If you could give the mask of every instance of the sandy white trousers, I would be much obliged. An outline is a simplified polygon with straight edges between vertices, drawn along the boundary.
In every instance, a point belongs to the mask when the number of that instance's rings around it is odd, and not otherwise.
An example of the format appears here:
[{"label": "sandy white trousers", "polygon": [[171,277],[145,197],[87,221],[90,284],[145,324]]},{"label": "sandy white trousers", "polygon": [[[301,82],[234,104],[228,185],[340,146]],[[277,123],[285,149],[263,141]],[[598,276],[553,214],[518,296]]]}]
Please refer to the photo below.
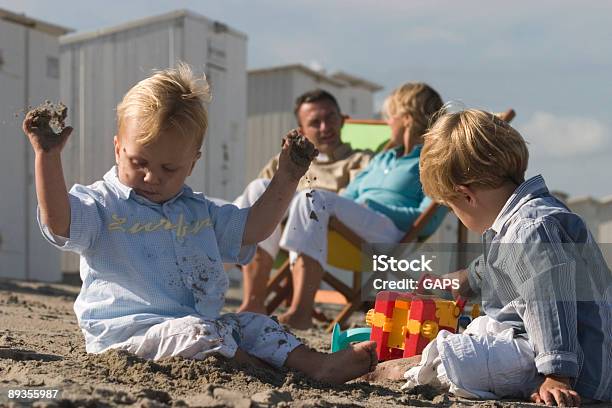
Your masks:
[{"label": "sandy white trousers", "polygon": [[330,216],[334,216],[369,243],[396,243],[406,234],[397,228],[391,219],[384,215],[332,192],[321,190],[307,190],[297,194],[290,207],[289,214],[280,242],[281,247],[290,251],[290,258],[293,263],[298,254],[304,254],[318,261],[323,267],[327,267],[327,235]]},{"label": "sandy white trousers", "polygon": [[[242,195],[235,199],[234,203],[237,207],[242,208],[251,207],[261,196],[267,188],[270,182],[268,179],[255,179],[247,185]],[[275,260],[279,250],[279,243],[281,236],[281,226],[277,225],[271,235],[265,240],[258,243],[258,247],[266,251]]]},{"label": "sandy white trousers", "polygon": [[[244,208],[251,207],[259,198],[264,192],[270,183],[270,179],[256,179],[249,183],[241,195],[234,200],[233,204],[240,208]],[[266,251],[275,260],[279,250],[279,243],[281,236],[281,228],[279,224],[267,239],[258,243],[258,247]],[[229,204],[229,202],[219,198],[207,197],[210,200],[219,205]]]},{"label": "sandy white trousers", "polygon": [[132,337],[125,342],[112,345],[109,349],[123,349],[146,359],[155,360],[175,356],[194,359],[203,359],[212,354],[219,354],[229,358],[233,357],[238,348],[276,367],[282,367],[289,353],[301,344],[293,335],[282,328],[278,322],[267,316],[255,313],[244,312],[225,314],[215,318],[193,315],[170,319],[152,326],[143,332]]},{"label": "sandy white trousers", "polygon": [[507,397],[528,398],[538,384],[538,374],[535,364],[535,350],[525,337],[514,337],[514,331],[510,325],[498,322],[486,316],[480,316],[474,320],[462,334],[453,334],[445,330],[440,331],[437,336],[423,351],[420,364],[408,370],[404,376],[408,381],[401,389],[412,388],[418,385],[429,384],[446,387],[456,395],[467,398],[497,399]]}]

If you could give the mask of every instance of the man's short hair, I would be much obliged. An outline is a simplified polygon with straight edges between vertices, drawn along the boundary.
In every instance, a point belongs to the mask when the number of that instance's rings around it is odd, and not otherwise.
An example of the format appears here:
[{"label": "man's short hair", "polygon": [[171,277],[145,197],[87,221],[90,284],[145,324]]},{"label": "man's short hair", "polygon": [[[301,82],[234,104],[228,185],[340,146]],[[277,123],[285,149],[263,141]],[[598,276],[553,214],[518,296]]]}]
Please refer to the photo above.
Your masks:
[{"label": "man's short hair", "polygon": [[153,75],[139,82],[127,92],[117,107],[117,115],[118,131],[122,128],[128,118],[137,121],[140,134],[137,141],[145,145],[156,140],[162,131],[169,129],[179,130],[183,134],[192,137],[196,144],[198,149],[201,147],[208,124],[208,115],[204,103],[210,100],[209,86],[204,76],[197,78],[187,64],[180,62],[177,67],[154,72]]},{"label": "man's short hair", "polygon": [[328,101],[333,104],[336,108],[339,115],[341,115],[341,110],[339,105],[335,97],[330,93],[322,89],[314,89],[303,94],[298,97],[295,102],[294,109],[294,115],[299,126],[300,124],[298,113],[301,106],[305,103],[314,103],[324,101]]},{"label": "man's short hair", "polygon": [[440,117],[424,136],[424,143],[420,158],[420,176],[424,193],[433,199],[446,204],[460,195],[455,188],[460,185],[469,185],[486,189],[497,188],[510,181],[518,186],[523,182],[528,163],[528,151],[525,141],[518,131],[492,113],[474,109],[470,109],[459,112],[446,114]]}]

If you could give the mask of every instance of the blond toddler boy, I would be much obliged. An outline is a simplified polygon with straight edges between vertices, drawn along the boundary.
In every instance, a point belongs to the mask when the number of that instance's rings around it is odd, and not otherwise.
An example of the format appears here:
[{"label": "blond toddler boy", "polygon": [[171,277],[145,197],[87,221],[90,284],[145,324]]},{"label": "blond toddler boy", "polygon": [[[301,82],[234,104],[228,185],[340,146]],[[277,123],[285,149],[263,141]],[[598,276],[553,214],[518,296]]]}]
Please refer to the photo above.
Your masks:
[{"label": "blond toddler boy", "polygon": [[130,89],[117,108],[118,133],[113,139],[116,165],[105,174],[103,179],[87,186],[77,184],[68,192],[65,185],[60,154],[72,130],[69,126],[57,137],[50,139],[34,126],[30,113],[24,121],[23,128],[34,149],[39,224],[46,239],[60,249],[78,253],[81,259],[80,272],[83,285],[74,307],[89,352],[98,353],[117,348],[124,349],[150,360],[174,356],[198,359],[214,354],[249,362],[299,370],[316,379],[333,383],[342,383],[372,370],[377,363],[372,342],[360,343],[342,353],[326,354],[309,349],[268,316],[252,313],[220,314],[228,284],[222,262],[248,263],[257,243],[269,236],[281,219],[307,166],[297,164],[290,158],[291,143],[285,141],[280,155],[279,168],[264,194],[249,208],[239,209],[232,205],[218,206],[184,184],[199,159],[209,117],[203,103],[209,97],[206,80],[195,78],[188,65],[180,64],[177,68],[156,72]]}]

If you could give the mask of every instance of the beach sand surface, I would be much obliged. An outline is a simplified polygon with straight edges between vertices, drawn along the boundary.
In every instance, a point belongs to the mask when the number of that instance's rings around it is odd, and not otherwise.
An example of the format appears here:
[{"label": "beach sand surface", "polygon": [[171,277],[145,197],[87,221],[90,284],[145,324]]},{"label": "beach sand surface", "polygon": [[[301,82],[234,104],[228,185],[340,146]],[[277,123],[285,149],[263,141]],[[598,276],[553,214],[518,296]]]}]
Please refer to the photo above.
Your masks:
[{"label": "beach sand surface", "polygon": [[[83,341],[72,307],[79,289],[77,285],[36,283],[11,280],[0,280],[0,406],[75,407],[183,407],[374,407],[378,408],[402,406],[419,407],[529,407],[538,405],[516,401],[474,401],[457,398],[428,387],[421,387],[411,392],[400,391],[403,381],[389,381],[374,383],[356,380],[340,386],[332,386],[312,381],[295,372],[243,367],[222,358],[212,357],[199,361],[176,358],[155,362],[147,361],[122,351],[112,351],[100,355],[86,354]],[[310,347],[326,352],[330,346],[330,336],[319,327],[294,333]],[[10,390],[42,390],[59,390],[55,398],[31,400],[7,397]],[[235,287],[229,291],[226,312],[234,311],[240,302],[240,289]],[[358,314],[351,320],[356,324],[363,325],[363,314]]]}]

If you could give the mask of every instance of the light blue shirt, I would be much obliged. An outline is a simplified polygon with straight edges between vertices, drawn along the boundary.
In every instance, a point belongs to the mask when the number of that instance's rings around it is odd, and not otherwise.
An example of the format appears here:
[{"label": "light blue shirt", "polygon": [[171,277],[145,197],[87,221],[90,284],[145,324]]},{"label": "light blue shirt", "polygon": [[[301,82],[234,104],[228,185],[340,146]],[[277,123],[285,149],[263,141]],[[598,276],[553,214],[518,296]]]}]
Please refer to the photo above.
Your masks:
[{"label": "light blue shirt", "polygon": [[612,275],[598,247],[583,220],[550,194],[541,176],[536,176],[522,183],[507,201],[491,227],[482,236],[483,254],[468,267],[470,287],[481,293],[484,312],[495,320],[511,324],[518,334],[525,334],[535,349],[535,364],[539,373],[574,378],[574,387],[581,396],[604,401],[612,401]]},{"label": "light blue shirt", "polygon": [[224,304],[228,280],[223,268],[223,262],[247,263],[254,253],[256,245],[242,247],[242,239],[249,208],[239,209],[231,204],[219,206],[185,186],[179,194],[161,205],[138,195],[119,181],[115,166],[101,180],[89,186],[74,185],[69,194],[71,212],[70,239],[54,236],[38,219],[44,236],[59,249],[76,252],[80,255],[80,273],[83,284],[74,308],[80,326],[85,334],[87,352],[98,352],[146,331],[149,327],[169,319],[195,314],[209,318],[217,318]]},{"label": "light blue shirt", "polygon": [[[419,157],[423,145],[416,145],[409,154],[398,156],[399,148],[389,150],[376,154],[367,167],[358,174],[341,195],[361,204],[366,204],[370,209],[388,216],[400,230],[407,232],[419,216],[431,204],[432,200],[424,195],[420,181],[419,170]],[[443,220],[447,212],[447,207],[440,206],[423,230],[421,236],[425,237],[433,234]]]}]

